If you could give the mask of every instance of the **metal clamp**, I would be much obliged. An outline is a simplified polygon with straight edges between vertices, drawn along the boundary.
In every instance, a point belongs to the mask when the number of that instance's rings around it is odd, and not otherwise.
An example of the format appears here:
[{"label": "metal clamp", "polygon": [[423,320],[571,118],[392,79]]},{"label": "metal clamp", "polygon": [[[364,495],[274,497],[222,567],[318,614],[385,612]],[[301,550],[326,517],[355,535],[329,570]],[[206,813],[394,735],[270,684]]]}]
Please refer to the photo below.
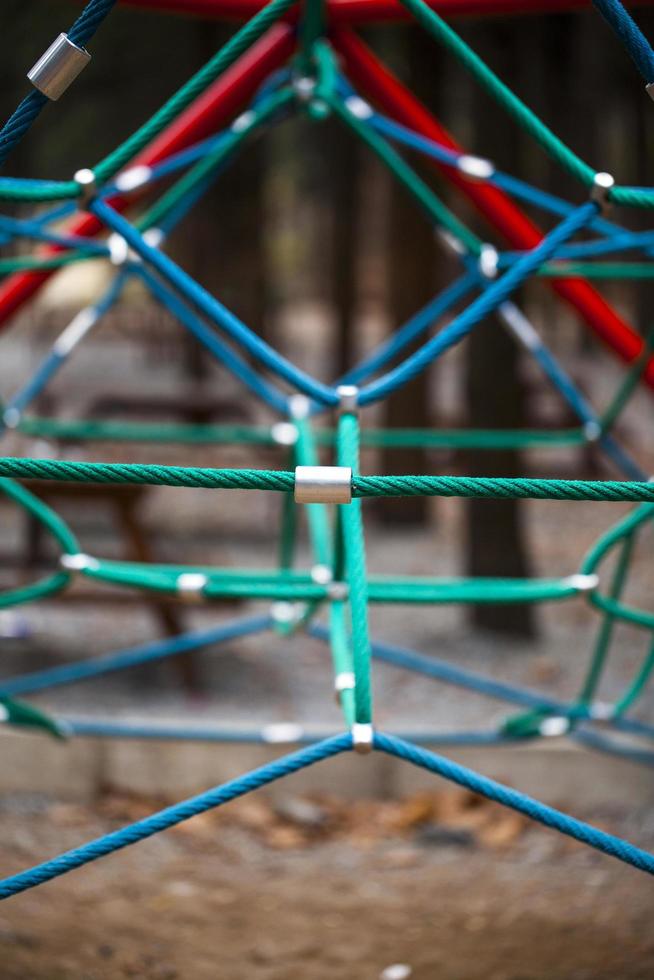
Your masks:
[{"label": "metal clamp", "polygon": [[147,165],[137,165],[125,170],[116,177],[115,182],[116,190],[122,193],[128,193],[137,189],[147,184],[152,179],[152,168]]},{"label": "metal clamp", "polygon": [[456,164],[458,171],[470,179],[480,181],[484,181],[489,179],[495,174],[495,166],[491,161],[484,158],[469,154],[463,154],[456,160]]},{"label": "metal clamp", "polygon": [[612,175],[606,172],[597,172],[594,176],[594,180],[590,195],[590,199],[599,205],[602,212],[605,213],[610,206],[609,194],[615,185],[615,180]]},{"label": "metal clamp", "polygon": [[327,596],[331,601],[345,601],[349,595],[349,584],[343,581],[332,581],[326,586]]},{"label": "metal clamp", "polygon": [[300,742],[304,736],[304,729],[298,724],[290,722],[269,723],[261,729],[261,738],[265,743],[274,744],[286,744]]},{"label": "metal clamp", "polygon": [[357,386],[344,384],[346,385],[339,385],[336,389],[336,393],[339,399],[339,412],[342,414],[356,414],[358,409],[358,402],[359,390]]},{"label": "metal clamp", "polygon": [[74,174],[74,181],[80,186],[80,195],[78,199],[78,203],[81,208],[85,208],[95,196],[97,192],[97,185],[94,171],[88,168],[82,168]]},{"label": "metal clamp", "polygon": [[295,478],[294,497],[296,502],[306,504],[314,503],[335,504],[347,504],[351,502],[352,496],[351,484],[352,480],[352,471],[350,467],[332,466],[297,466],[295,470]]},{"label": "metal clamp", "polygon": [[355,686],[355,676],[353,672],[349,671],[344,671],[335,675],[334,682],[334,691],[338,694],[346,690],[353,690]]},{"label": "metal clamp", "polygon": [[615,716],[615,707],[613,704],[606,702],[596,701],[589,707],[589,717],[596,721],[611,721]]},{"label": "metal clamp", "polygon": [[585,440],[592,443],[597,442],[602,436],[603,432],[601,424],[597,421],[593,419],[590,419],[583,424],[582,428],[582,432]]},{"label": "metal clamp", "polygon": [[553,716],[547,718],[542,721],[539,727],[539,734],[544,737],[559,737],[568,733],[571,728],[571,724],[570,719],[564,716]]},{"label": "metal clamp", "polygon": [[373,113],[373,110],[370,104],[360,97],[356,95],[350,95],[345,101],[345,105],[348,111],[356,118],[360,120],[366,120],[372,117]]},{"label": "metal clamp", "polygon": [[480,271],[485,278],[490,279],[496,279],[498,272],[499,255],[497,249],[492,244],[482,244],[478,262]]},{"label": "metal clamp", "polygon": [[270,434],[272,439],[277,445],[284,446],[292,446],[298,441],[299,433],[296,425],[291,422],[280,421],[275,423],[271,427]]},{"label": "metal clamp", "polygon": [[27,74],[27,77],[34,87],[52,101],[56,101],[66,90],[91,60],[91,55],[87,50],[74,44],[65,33],[61,33],[37,61]]},{"label": "metal clamp", "polygon": [[575,573],[563,579],[563,584],[578,591],[583,592],[593,591],[599,584],[599,577],[595,574],[589,574]]},{"label": "metal clamp", "polygon": [[352,725],[351,732],[354,751],[360,754],[367,754],[371,752],[373,748],[374,738],[374,727],[370,724],[356,723]]},{"label": "metal clamp", "polygon": [[97,570],[100,566],[100,562],[95,558],[82,552],[74,554],[66,553],[61,555],[59,561],[60,566],[67,571],[72,572],[81,572]]},{"label": "metal clamp", "polygon": [[280,600],[272,603],[270,609],[270,616],[274,623],[279,626],[285,626],[298,623],[302,617],[303,611],[303,606],[299,603]]},{"label": "metal clamp", "polygon": [[176,584],[177,593],[182,601],[189,603],[197,603],[203,601],[204,597],[204,589],[208,582],[208,577],[202,573],[190,572],[180,574],[177,579]]},{"label": "metal clamp", "polygon": [[333,581],[333,574],[331,568],[327,565],[318,563],[313,566],[310,573],[312,581],[316,584],[327,586]]},{"label": "metal clamp", "polygon": [[15,429],[19,426],[22,416],[21,410],[13,406],[8,406],[5,410],[2,416],[2,424],[8,429]]},{"label": "metal clamp", "polygon": [[305,419],[309,416],[311,409],[311,402],[304,394],[297,393],[290,396],[288,400],[288,408],[289,414],[292,419],[299,420]]},{"label": "metal clamp", "polygon": [[338,705],[341,701],[341,694],[345,691],[354,690],[355,686],[355,676],[353,672],[348,671],[344,671],[335,675],[334,680],[334,690],[335,700]]}]

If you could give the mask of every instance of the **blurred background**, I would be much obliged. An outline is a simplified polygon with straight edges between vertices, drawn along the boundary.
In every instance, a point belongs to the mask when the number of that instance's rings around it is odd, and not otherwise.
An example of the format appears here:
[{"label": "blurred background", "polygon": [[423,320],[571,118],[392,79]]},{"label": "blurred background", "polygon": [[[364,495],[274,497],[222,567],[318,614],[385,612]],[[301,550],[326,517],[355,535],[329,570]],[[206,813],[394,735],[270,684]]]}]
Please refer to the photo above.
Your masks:
[{"label": "blurred background", "polygon": [[[60,904],[37,897],[0,920],[7,978],[62,977],[212,978],[220,947],[226,978],[247,976],[269,980],[412,977],[416,980],[560,980],[643,977],[654,962],[647,885],[509,819],[470,796],[434,796],[368,762],[365,774],[325,783],[334,794],[410,797],[374,805],[298,799],[296,783],[273,805],[256,803],[164,836],[67,883]],[[453,280],[458,271],[422,214],[373,157],[332,119],[318,124],[299,114],[252,140],[170,238],[166,251],[272,345],[315,376],[332,381]],[[598,15],[590,9],[563,15],[457,19],[456,30],[582,158],[626,184],[652,185],[653,109],[627,56]],[[80,741],[65,747],[6,750],[0,811],[5,864],[18,867],[151,811],[154,798],[178,797],[247,768],[236,748]],[[269,424],[276,420],[134,282],[29,411],[56,418]],[[116,718],[231,723],[251,728],[279,719],[339,727],[324,648],[304,634],[289,641],[272,634],[223,645],[216,656],[193,656],[38,695],[34,702],[57,713]],[[48,107],[3,169],[14,176],[64,179],[100,159],[150,116],[233,33],[233,25],[142,12],[118,5],[92,42],[93,63],[62,101]],[[628,508],[618,504],[406,499],[365,504],[369,569],[379,573],[425,575],[559,576],[575,572],[586,549]],[[42,483],[33,488],[71,524],[84,551],[105,557],[227,567],[274,567],[280,518],[277,494]],[[561,697],[572,698],[581,681],[599,622],[582,600],[554,606],[371,608],[373,635]],[[424,374],[362,417],[363,425],[428,428],[567,428],[577,422],[541,373],[493,318]],[[82,659],[234,617],[236,602],[190,608],[175,601],[77,581],[60,596],[0,615],[3,676]],[[361,34],[465,146],[507,172],[576,203],[584,196],[435,43],[404,24],[364,29]],[[526,750],[475,765],[552,800],[573,798],[604,827],[654,841],[649,783],[640,770],[549,752],[539,756]],[[63,269],[0,337],[0,401],[22,385],[74,314],[101,295],[113,271],[104,259]],[[591,444],[544,451],[365,450],[363,472],[614,478],[616,474]],[[541,282],[530,282],[516,297],[583,393],[599,411],[608,405],[626,370]],[[287,467],[282,450],[247,446],[64,442],[5,433],[2,455],[216,466]],[[378,665],[374,681],[380,724],[459,730],[499,724],[507,707]],[[0,16],[0,116],[7,118],[28,89],[25,71],[76,13],[66,0],[3,0]],[[0,588],[32,580],[58,556],[35,522],[3,499],[0,503]],[[654,472],[651,395],[641,388],[620,418],[616,433],[648,472]],[[633,676],[648,637],[619,624],[601,696],[612,699]],[[600,290],[639,333],[652,327],[652,281],[601,283]],[[647,608],[651,602],[651,527],[637,546],[626,600]],[[501,245],[477,214],[415,157],[416,170],[482,238]],[[646,228],[649,212],[623,210],[616,218],[631,229]],[[638,22],[654,37],[654,8],[638,7]],[[383,972],[400,954],[416,967],[407,973]],[[26,254],[31,243],[17,240],[3,255]],[[651,718],[652,696],[646,692],[638,710]],[[308,853],[289,867],[286,850]],[[106,940],[109,923],[120,923],[118,938]],[[312,561],[303,538],[298,565]],[[365,924],[353,944],[351,921]],[[94,799],[87,811],[69,802]]]}]

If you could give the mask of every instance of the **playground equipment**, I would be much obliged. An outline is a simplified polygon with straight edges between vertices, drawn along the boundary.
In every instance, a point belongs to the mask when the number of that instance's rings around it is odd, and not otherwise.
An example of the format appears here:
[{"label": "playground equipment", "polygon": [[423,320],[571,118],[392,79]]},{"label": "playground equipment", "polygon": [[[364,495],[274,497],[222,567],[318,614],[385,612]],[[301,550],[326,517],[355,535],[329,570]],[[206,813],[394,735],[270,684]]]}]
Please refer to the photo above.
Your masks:
[{"label": "playground equipment", "polygon": [[[654,612],[627,605],[622,596],[638,531],[654,517],[654,485],[614,435],[615,422],[639,382],[654,386],[653,344],[620,319],[588,281],[603,278],[648,279],[654,275],[654,231],[626,231],[608,206],[652,209],[654,189],[624,186],[585,163],[515,96],[424,0],[308,0],[299,7],[286,0],[132,0],[135,5],[209,14],[251,16],[227,44],[145,124],[103,160],[64,182],[0,177],[0,199],[49,205],[32,218],[0,216],[0,235],[44,243],[37,253],[0,260],[0,320],[3,324],[59,267],[101,256],[116,268],[106,295],[74,317],[32,376],[3,402],[3,426],[26,434],[81,440],[229,442],[280,447],[289,461],[284,470],[224,469],[0,457],[1,490],[44,525],[61,548],[60,567],[45,579],[1,594],[0,608],[22,604],[63,591],[75,574],[129,588],[205,602],[231,596],[272,601],[271,612],[61,667],[3,680],[0,689],[7,723],[45,729],[52,734],[306,743],[299,750],[226,784],[0,882],[0,897],[9,897],[311,764],[349,750],[386,752],[454,781],[645,871],[654,872],[653,855],[429,751],[423,745],[489,744],[565,735],[589,747],[654,765],[654,752],[619,741],[621,733],[652,740],[654,727],[628,715],[654,670],[654,641],[635,676],[614,704],[596,698],[616,623],[627,622],[654,636]],[[253,134],[300,111],[317,122],[333,114],[385,164],[416,200],[462,267],[459,278],[334,384],[308,375],[272,348],[165,254],[166,238]],[[289,723],[243,734],[216,728],[141,726],[50,717],[15,698],[270,629],[286,635],[304,630],[328,643],[345,732],[320,738]],[[269,427],[150,424],[43,418],[27,414],[30,405],[122,294],[131,278],[138,281],[277,418]],[[362,509],[363,498],[408,495],[635,502],[640,505],[604,534],[574,573],[547,580],[403,578],[367,574]],[[278,568],[259,571],[109,561],[84,552],[62,519],[18,482],[20,478],[270,492],[284,495]],[[601,617],[599,632],[579,696],[565,703],[369,638],[369,603],[532,603],[565,601],[582,595]],[[530,355],[580,421],[576,428],[557,431],[422,431],[360,429],[359,413],[397,390],[472,332],[492,311]],[[491,161],[467,154],[350,30],[357,20],[411,15],[459,60],[497,101],[581,187],[582,204],[570,204],[497,169]],[[359,446],[444,446],[485,448],[584,445],[598,445],[621,479],[601,481],[473,478],[438,475],[372,476],[359,473]],[[497,732],[385,734],[374,728],[370,663],[376,659],[521,707]],[[601,413],[588,403],[511,296],[531,276],[542,276],[598,337],[630,365],[610,405]],[[0,157],[5,158],[47,105],[88,61],[84,47],[116,0],[91,0],[67,35],[59,38],[29,74],[35,87],[0,133]],[[508,252],[481,241],[408,165],[401,148],[420,152],[473,202],[509,245]],[[653,92],[654,51],[617,0],[593,2],[623,42]],[[299,508],[305,508],[313,554],[312,568],[293,567]],[[516,9],[512,0],[446,0],[433,6],[446,12]],[[558,222],[544,235],[518,208],[525,201]],[[602,561],[617,548],[618,558],[608,586],[601,582]],[[465,300],[467,305],[432,336],[429,329]],[[148,195],[148,204],[131,223],[122,215]],[[333,465],[321,465],[320,448],[333,450]],[[176,180],[156,197],[162,177]],[[334,427],[313,423],[334,414]],[[579,4],[556,0],[557,9]]]}]

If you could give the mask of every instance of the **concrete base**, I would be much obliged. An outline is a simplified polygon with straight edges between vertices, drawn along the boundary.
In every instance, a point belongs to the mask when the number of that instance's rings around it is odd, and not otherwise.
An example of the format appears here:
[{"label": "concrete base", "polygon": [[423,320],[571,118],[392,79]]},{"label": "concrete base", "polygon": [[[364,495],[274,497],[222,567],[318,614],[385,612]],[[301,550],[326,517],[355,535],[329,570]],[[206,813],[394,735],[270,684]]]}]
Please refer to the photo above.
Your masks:
[{"label": "concrete base", "polygon": [[[220,784],[293,750],[297,746],[201,743],[77,737],[66,743],[4,729],[0,741],[0,789],[4,794],[37,793],[73,801],[89,801],[107,786],[115,790],[178,799]],[[625,760],[595,753],[564,741],[551,740],[513,747],[463,748],[442,753],[460,763],[521,790],[545,802],[600,807],[627,801],[631,806],[654,805],[654,772]],[[273,795],[327,793],[346,798],[377,797],[393,798],[409,795],[419,790],[442,787],[443,783],[431,774],[378,752],[365,756],[348,753],[299,772],[262,790]]]}]

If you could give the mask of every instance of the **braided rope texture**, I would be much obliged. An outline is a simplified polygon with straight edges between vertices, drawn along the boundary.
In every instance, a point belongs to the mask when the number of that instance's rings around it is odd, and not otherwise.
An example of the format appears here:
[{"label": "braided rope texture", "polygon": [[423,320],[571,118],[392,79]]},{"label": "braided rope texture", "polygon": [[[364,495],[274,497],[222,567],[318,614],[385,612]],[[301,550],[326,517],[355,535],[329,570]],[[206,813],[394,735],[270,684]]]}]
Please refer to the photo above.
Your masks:
[{"label": "braided rope texture", "polygon": [[[347,666],[353,665],[355,721],[372,721],[371,656],[544,712],[586,717],[578,705],[558,703],[392,647],[371,646],[368,631],[368,601],[376,595],[368,589],[361,497],[428,495],[489,498],[654,502],[654,484],[641,480],[600,482],[561,480],[501,479],[410,475],[361,477],[358,472],[359,432],[355,414],[342,415],[336,445],[339,464],[353,468],[353,502],[340,508],[340,547],[348,585],[351,636],[347,636],[344,599],[340,629]],[[88,207],[109,229],[120,233],[143,261],[137,273],[197,338],[270,405],[286,414],[287,394],[267,384],[246,361],[222,343],[190,307],[223,330],[272,373],[324,406],[338,403],[337,389],[303,374],[241,323],[142,235],[147,219],[133,228],[98,196]],[[481,293],[440,332],[397,366],[359,390],[361,406],[385,398],[463,338],[533,275],[562,270],[543,264],[572,254],[584,244],[567,244],[579,231],[600,225],[598,202],[564,208],[562,221],[531,251],[498,257],[497,269],[509,269],[492,283],[475,271],[461,294],[474,287]],[[309,765],[353,748],[350,734],[324,740],[1,882],[0,899],[11,896],[125,847]],[[293,472],[0,458],[0,477],[217,489],[270,490],[290,494],[294,487]],[[390,735],[377,734],[374,747],[475,791],[637,868],[654,874],[654,857],[636,847],[439,756]],[[139,130],[94,168],[101,184],[112,176],[189,105],[290,8],[294,0],[271,0]],[[271,617],[258,617],[112,654],[84,664],[66,665],[8,681],[0,692],[33,691],[118,670],[269,628]],[[556,137],[422,0],[401,0],[423,26],[449,49],[557,162],[589,188],[596,172]],[[318,79],[321,96],[398,175],[435,222],[459,238],[468,251],[463,264],[479,258],[481,244],[373,129],[353,116],[336,94],[338,79],[329,45],[319,40],[323,75]],[[174,210],[196,200],[214,176],[219,161],[244,138],[232,133],[229,146],[205,157],[153,208],[165,234],[172,228]],[[257,581],[254,573],[245,581],[207,580],[202,595],[242,594],[251,598],[269,595],[318,603],[326,596],[323,585]],[[594,0],[648,80],[654,77],[654,53],[618,0]],[[46,525],[67,555],[80,550],[63,523],[20,486],[4,480],[2,490]],[[0,134],[0,162],[34,122],[47,99],[35,91],[23,101]],[[5,181],[2,196],[38,199],[74,197],[80,190],[73,182]],[[90,0],[68,34],[74,44],[85,45],[117,0]],[[104,575],[117,583],[157,589],[177,588],[177,572],[152,572],[149,580],[116,562]],[[69,571],[58,571],[47,580],[0,595],[0,606],[37,598],[69,585]],[[295,99],[289,86],[251,113],[251,129]],[[615,615],[652,628],[653,619],[594,593],[589,599]],[[639,188],[615,188],[611,199],[648,208],[654,203],[652,191]],[[385,601],[417,597],[418,582],[376,584]],[[57,354],[22,393],[25,404],[57,369],[62,359]],[[574,733],[605,751],[627,752],[591,733]],[[643,734],[647,725],[627,719],[611,718],[614,727]],[[595,421],[570,385],[580,422]],[[645,682],[654,663],[654,655],[642,667],[632,691]],[[516,597],[508,581],[500,584],[505,601]],[[376,366],[392,363],[392,342]],[[599,446],[608,453],[610,437],[602,432]],[[586,265],[565,265],[566,274],[585,269]],[[568,382],[558,374],[557,387],[565,393]],[[504,737],[498,732],[482,735],[485,741]],[[612,243],[605,227],[601,248]],[[649,267],[640,262],[637,274],[647,275]],[[582,587],[567,583],[568,593],[575,594]],[[536,359],[545,364],[542,343]],[[62,263],[78,257],[69,255],[55,260]],[[652,765],[651,754],[643,753],[645,764]],[[103,570],[81,569],[100,576]],[[18,398],[12,408],[26,407]],[[616,274],[626,274],[624,262]],[[425,319],[425,331],[435,317]]]},{"label": "braided rope texture", "polygon": [[654,875],[654,856],[630,843],[589,825],[542,803],[520,792],[496,782],[452,761],[392,736],[375,733],[375,748],[421,767],[461,786],[523,814],[532,820],[579,841],[638,869]]},{"label": "braided rope texture", "polygon": [[4,899],[36,886],[163,831],[193,817],[224,804],[283,777],[350,749],[353,742],[349,734],[342,734],[312,745],[260,767],[223,785],[164,809],[131,825],[90,842],[0,882],[0,899]]},{"label": "braided rope texture", "polygon": [[[49,100],[41,91],[32,91],[20,104],[0,132],[0,165],[25,135]],[[72,26],[68,34],[69,39],[79,47],[83,47],[92,37],[118,0],[91,0]]]},{"label": "braided rope texture", "polygon": [[[500,499],[512,498],[607,502],[654,502],[654,483],[641,481],[587,481],[575,480],[404,475],[398,476],[357,476],[353,477],[352,492],[354,497],[424,496],[465,497]],[[76,462],[64,460],[0,457],[0,477],[111,484],[131,484],[214,489],[265,490],[283,492],[293,492],[295,481],[294,473],[287,471],[244,469],[213,469],[157,465]]]}]

